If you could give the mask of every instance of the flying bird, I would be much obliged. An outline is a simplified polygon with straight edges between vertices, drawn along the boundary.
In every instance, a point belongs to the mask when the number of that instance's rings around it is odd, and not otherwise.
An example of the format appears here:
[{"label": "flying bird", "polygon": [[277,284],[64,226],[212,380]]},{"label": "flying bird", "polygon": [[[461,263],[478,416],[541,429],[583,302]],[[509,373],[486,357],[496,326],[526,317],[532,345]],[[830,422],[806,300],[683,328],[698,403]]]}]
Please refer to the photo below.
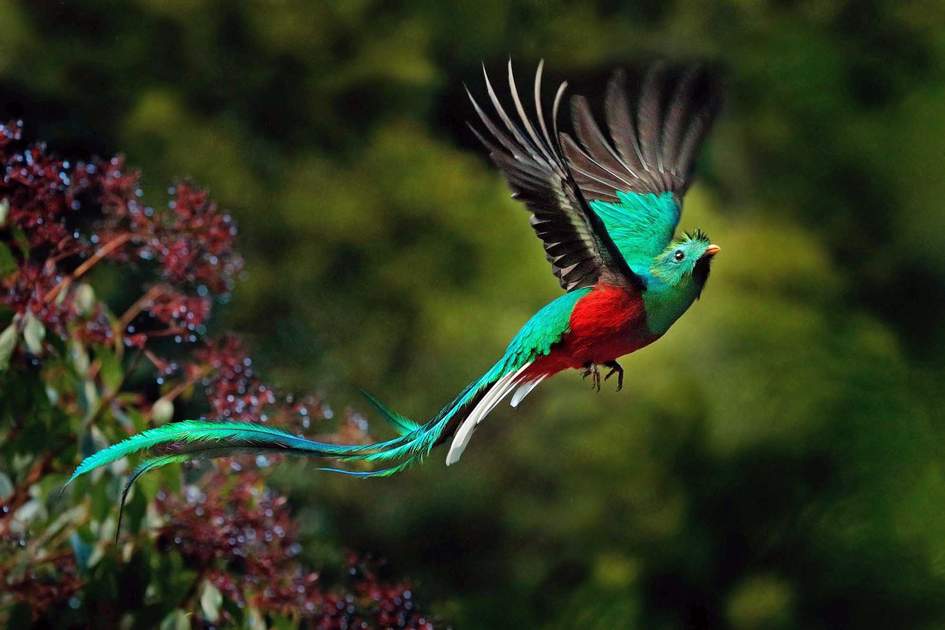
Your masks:
[{"label": "flying bird", "polygon": [[485,83],[491,114],[466,90],[482,126],[470,125],[510,185],[514,196],[530,211],[530,222],[565,293],[544,306],[518,331],[499,360],[426,423],[417,423],[390,409],[366,393],[367,399],[398,432],[397,438],[365,445],[343,445],[318,442],[262,424],[187,420],[149,429],[87,457],[76,469],[69,481],[130,454],[147,451],[151,456],[133,471],[125,486],[122,503],[135,480],[149,470],[198,457],[214,457],[240,452],[280,452],[327,458],[346,464],[368,462],[376,466],[368,471],[337,466],[320,469],[362,477],[390,476],[423,459],[436,445],[449,442],[446,465],[458,463],[476,429],[491,411],[508,398],[514,408],[546,378],[569,368],[580,370],[600,390],[602,367],[608,370],[603,380],[615,375],[617,390],[623,386],[623,369],[616,360],[658,340],[703,292],[718,247],[700,230],[674,238],[696,157],[719,108],[719,91],[709,72],[698,66],[675,71],[662,63],[654,66],[628,92],[625,72],[617,71],[607,86],[604,109],[608,138],[597,124],[586,99],[577,95],[571,101],[574,135],[558,131],[558,113],[567,84],[562,82],[554,96],[549,127],[542,107],[542,62],[538,65],[533,86],[533,116],[528,113],[518,91],[509,62],[508,79],[511,107],[503,104],[484,70]]}]

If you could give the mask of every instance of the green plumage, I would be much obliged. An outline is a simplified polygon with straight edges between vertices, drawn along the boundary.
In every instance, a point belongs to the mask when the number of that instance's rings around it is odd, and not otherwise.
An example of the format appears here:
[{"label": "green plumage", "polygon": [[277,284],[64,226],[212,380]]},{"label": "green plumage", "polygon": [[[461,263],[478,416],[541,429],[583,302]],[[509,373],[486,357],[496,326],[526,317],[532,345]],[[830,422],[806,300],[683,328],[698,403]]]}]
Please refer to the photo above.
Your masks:
[{"label": "green plumage", "polygon": [[617,191],[618,203],[610,203],[597,200],[590,202],[590,206],[601,219],[618,249],[631,268],[637,273],[645,272],[654,258],[663,251],[672,238],[680,217],[680,208],[672,191],[658,194]]},{"label": "green plumage", "polygon": [[341,446],[311,441],[263,424],[188,420],[162,426],[142,432],[94,454],[82,461],[70,478],[69,483],[84,474],[135,453],[161,448],[174,452],[166,454],[186,454],[199,455],[201,450],[224,446],[231,449],[246,447],[292,450],[326,456],[339,456],[370,448],[365,446]]},{"label": "green plumage", "polygon": [[496,378],[517,369],[537,356],[548,354],[553,346],[568,329],[571,314],[577,302],[591,291],[590,287],[571,291],[550,302],[539,310],[519,331],[509,344],[503,357],[492,370],[497,370]]}]

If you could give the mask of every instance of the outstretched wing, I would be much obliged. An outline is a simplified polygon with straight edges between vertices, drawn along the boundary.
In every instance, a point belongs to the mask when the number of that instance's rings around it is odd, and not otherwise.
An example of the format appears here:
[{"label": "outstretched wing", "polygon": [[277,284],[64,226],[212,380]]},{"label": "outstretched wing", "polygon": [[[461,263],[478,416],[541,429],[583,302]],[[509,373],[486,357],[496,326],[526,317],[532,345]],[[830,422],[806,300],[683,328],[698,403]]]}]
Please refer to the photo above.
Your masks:
[{"label": "outstretched wing", "polygon": [[489,150],[491,159],[503,172],[513,191],[513,197],[523,201],[532,214],[530,224],[543,242],[546,255],[562,287],[567,291],[593,286],[604,275],[612,282],[643,288],[643,281],[632,272],[604,226],[602,219],[589,206],[564,160],[558,143],[557,112],[567,83],[562,83],[556,94],[552,114],[554,134],[550,134],[542,111],[541,92],[542,62],[537,68],[534,85],[535,111],[538,129],[527,115],[518,94],[510,60],[508,68],[509,89],[520,122],[513,121],[501,104],[484,69],[485,81],[489,97],[504,130],[494,123],[467,90],[475,110],[492,139],[488,139],[470,124],[471,129]]},{"label": "outstretched wing", "polygon": [[650,69],[631,95],[627,94],[625,72],[617,71],[609,83],[605,103],[605,114],[611,142],[603,134],[594,119],[586,99],[577,95],[572,100],[573,125],[580,145],[567,134],[561,134],[562,147],[574,179],[593,210],[601,217],[623,256],[629,261],[656,256],[672,239],[681,214],[682,197],[690,185],[695,157],[717,113],[720,100],[716,83],[704,68],[695,66],[676,73],[663,64],[657,64]]}]

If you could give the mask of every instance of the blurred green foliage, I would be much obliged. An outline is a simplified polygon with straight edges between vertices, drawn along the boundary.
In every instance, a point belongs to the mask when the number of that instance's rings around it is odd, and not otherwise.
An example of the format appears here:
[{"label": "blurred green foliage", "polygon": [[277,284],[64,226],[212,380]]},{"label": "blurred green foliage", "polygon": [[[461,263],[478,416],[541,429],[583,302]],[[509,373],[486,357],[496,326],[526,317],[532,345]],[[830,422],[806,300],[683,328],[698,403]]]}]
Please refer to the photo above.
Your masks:
[{"label": "blurred green foliage", "polygon": [[62,3],[0,1],[0,86],[6,116],[24,117],[30,132],[74,153],[124,151],[155,188],[180,175],[201,181],[239,220],[247,273],[218,323],[246,334],[269,379],[289,390],[319,384],[336,400],[346,400],[360,384],[414,418],[431,414],[492,361],[523,321],[558,291],[525,218],[463,124],[472,114],[461,85],[481,92],[479,62],[497,71],[510,54],[523,77],[544,57],[550,75],[598,102],[610,68],[657,56],[707,59],[725,69],[729,97],[689,197],[682,226],[704,228],[723,249],[704,297],[663,340],[626,361],[627,390],[592,394],[576,375],[558,376],[513,413],[500,410],[477,436],[460,466],[445,469],[437,452],[425,466],[395,479],[367,483],[313,474],[305,464],[286,465],[278,479],[290,491],[316,556],[320,540],[376,552],[416,579],[437,614],[461,628],[530,627],[931,628],[945,625],[945,481],[943,477],[945,302],[945,180],[940,176],[945,113],[945,6],[941,2],[729,0],[717,3],[625,2],[458,2],[146,0]]}]

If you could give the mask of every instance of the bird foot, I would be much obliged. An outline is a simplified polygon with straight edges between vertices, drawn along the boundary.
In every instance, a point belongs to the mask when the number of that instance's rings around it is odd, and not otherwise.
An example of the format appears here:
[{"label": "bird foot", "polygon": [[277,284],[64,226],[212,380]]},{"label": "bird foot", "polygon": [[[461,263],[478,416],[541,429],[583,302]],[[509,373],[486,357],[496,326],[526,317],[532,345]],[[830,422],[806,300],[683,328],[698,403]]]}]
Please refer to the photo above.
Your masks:
[{"label": "bird foot", "polygon": [[597,364],[590,362],[584,365],[584,370],[581,376],[586,380],[587,376],[592,376],[592,388],[597,390],[599,392],[601,388],[601,379],[599,369]]},{"label": "bird foot", "polygon": [[609,361],[603,365],[610,368],[610,371],[605,375],[604,380],[607,380],[616,373],[617,376],[617,384],[616,391],[621,391],[623,386],[624,369],[615,361]]}]

